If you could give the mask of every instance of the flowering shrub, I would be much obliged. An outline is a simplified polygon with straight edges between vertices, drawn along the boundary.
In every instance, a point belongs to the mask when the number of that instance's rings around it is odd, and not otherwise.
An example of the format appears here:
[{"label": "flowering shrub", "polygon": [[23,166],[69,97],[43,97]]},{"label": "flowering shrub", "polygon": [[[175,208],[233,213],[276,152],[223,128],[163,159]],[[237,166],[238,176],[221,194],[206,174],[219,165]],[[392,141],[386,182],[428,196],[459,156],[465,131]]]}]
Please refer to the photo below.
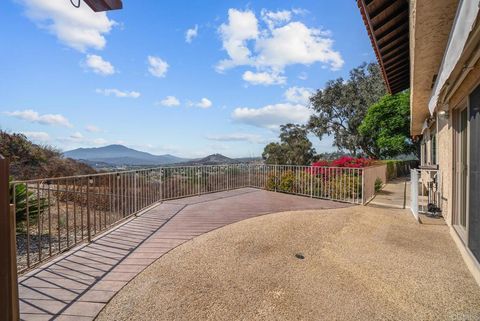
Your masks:
[{"label": "flowering shrub", "polygon": [[365,166],[369,166],[372,164],[372,160],[364,158],[357,158],[348,156],[344,156],[332,161],[331,166],[338,167],[360,168],[367,167]]},{"label": "flowering shrub", "polygon": [[312,163],[311,167],[306,169],[307,173],[311,174],[312,175],[325,175],[327,171],[325,168],[330,166],[329,162],[327,161],[318,161],[313,163]]},{"label": "flowering shrub", "polygon": [[322,160],[312,163],[311,168],[306,169],[307,173],[314,175],[330,176],[334,170],[330,167],[351,168],[361,168],[366,167],[372,165],[373,161],[371,159],[363,158],[358,158],[347,156],[343,156],[339,158],[330,162]]}]

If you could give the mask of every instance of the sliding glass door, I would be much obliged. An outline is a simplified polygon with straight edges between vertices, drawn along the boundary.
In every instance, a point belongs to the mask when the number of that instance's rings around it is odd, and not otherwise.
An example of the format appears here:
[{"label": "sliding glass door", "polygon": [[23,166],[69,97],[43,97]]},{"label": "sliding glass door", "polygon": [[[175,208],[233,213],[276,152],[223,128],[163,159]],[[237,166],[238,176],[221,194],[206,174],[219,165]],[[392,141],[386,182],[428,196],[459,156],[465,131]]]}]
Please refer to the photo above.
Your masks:
[{"label": "sliding glass door", "polygon": [[461,237],[466,241],[467,237],[468,223],[468,108],[466,107],[457,111],[454,118],[455,124],[455,151],[454,155],[455,167],[455,187],[454,191],[455,195],[454,210],[454,224]]}]

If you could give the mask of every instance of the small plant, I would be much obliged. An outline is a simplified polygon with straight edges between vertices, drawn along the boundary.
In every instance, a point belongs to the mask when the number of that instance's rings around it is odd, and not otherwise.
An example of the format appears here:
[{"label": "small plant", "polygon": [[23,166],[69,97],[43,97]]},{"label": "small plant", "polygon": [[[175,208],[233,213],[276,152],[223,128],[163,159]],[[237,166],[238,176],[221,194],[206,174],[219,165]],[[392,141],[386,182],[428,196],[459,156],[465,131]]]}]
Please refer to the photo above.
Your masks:
[{"label": "small plant", "polygon": [[25,229],[25,223],[27,219],[27,211],[30,224],[33,224],[37,221],[39,214],[43,213],[49,205],[47,199],[42,197],[39,198],[37,194],[32,190],[27,190],[27,187],[25,183],[17,184],[11,184],[12,179],[10,177],[10,203],[15,205],[15,209],[17,230],[22,231]]},{"label": "small plant", "polygon": [[374,186],[375,188],[375,193],[379,192],[381,190],[383,186],[383,182],[380,178],[376,178]]},{"label": "small plant", "polygon": [[273,174],[269,174],[267,180],[267,185],[266,183],[267,190],[276,190],[276,189],[278,186],[278,184],[276,176]]},{"label": "small plant", "polygon": [[281,176],[279,187],[280,191],[287,192],[294,192],[295,176],[293,172],[291,171],[287,171]]}]

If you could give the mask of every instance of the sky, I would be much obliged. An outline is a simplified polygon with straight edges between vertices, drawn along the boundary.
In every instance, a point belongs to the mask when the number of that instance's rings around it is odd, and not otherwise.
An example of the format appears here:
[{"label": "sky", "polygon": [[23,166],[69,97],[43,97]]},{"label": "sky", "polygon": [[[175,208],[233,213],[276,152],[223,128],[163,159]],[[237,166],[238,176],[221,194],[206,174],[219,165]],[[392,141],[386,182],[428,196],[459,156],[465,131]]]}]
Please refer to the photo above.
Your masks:
[{"label": "sky", "polygon": [[[171,154],[183,157],[201,157],[213,153],[220,153],[230,157],[260,156],[266,143],[278,140],[279,126],[290,122],[304,124],[312,112],[308,105],[308,97],[331,79],[347,77],[350,70],[365,61],[374,61],[374,55],[356,3],[352,0],[271,1],[167,0],[124,0],[124,9],[105,13],[95,13],[83,2],[78,10],[67,0],[6,0],[0,2],[0,38],[2,42],[0,53],[0,129],[24,134],[35,143],[53,145],[61,150],[119,144],[156,154]],[[312,135],[311,139],[317,152],[333,151],[332,138],[325,138],[321,141]]]}]

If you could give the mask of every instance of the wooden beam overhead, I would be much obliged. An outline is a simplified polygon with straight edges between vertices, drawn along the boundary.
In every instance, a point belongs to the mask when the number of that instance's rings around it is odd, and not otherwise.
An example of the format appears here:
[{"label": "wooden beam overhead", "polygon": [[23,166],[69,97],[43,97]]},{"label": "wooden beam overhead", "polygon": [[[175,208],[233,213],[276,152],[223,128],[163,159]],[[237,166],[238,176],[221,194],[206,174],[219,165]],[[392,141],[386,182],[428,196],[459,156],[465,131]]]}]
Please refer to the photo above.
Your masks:
[{"label": "wooden beam overhead", "polygon": [[408,66],[409,64],[409,56],[405,56],[404,58],[397,60],[398,61],[394,63],[387,66],[386,64],[385,69],[387,73],[393,70],[394,69],[398,68],[399,66],[406,65]]},{"label": "wooden beam overhead", "polygon": [[409,68],[409,64],[408,61],[406,61],[402,64],[397,66],[396,68],[389,70],[386,71],[388,75],[389,74],[394,74],[404,69],[405,69]]},{"label": "wooden beam overhead", "polygon": [[399,52],[397,55],[392,55],[392,56],[387,58],[384,62],[385,65],[389,65],[396,62],[405,57],[409,56],[409,51],[407,50]]},{"label": "wooden beam overhead", "polygon": [[370,15],[370,19],[373,20],[380,14],[382,13],[389,8],[396,6],[398,4],[394,1],[385,1],[384,3],[375,9],[371,11]]},{"label": "wooden beam overhead", "polygon": [[407,0],[357,0],[358,5],[379,63],[385,82],[388,91],[393,94],[402,91],[409,87],[410,72],[409,47],[409,4]]},{"label": "wooden beam overhead", "polygon": [[400,78],[395,81],[392,81],[392,88],[404,86],[405,84],[405,83],[409,82],[409,77],[408,75],[404,75],[406,76]]},{"label": "wooden beam overhead", "polygon": [[409,45],[408,41],[405,41],[395,46],[383,54],[382,51],[381,51],[383,59],[388,60],[392,56],[397,56],[398,51],[402,51],[404,49],[409,47]]},{"label": "wooden beam overhead", "polygon": [[394,36],[392,36],[389,40],[388,38],[388,42],[385,42],[385,45],[379,45],[382,54],[386,54],[387,53],[398,45],[398,43],[407,43],[408,45],[408,34],[403,33],[399,33]]},{"label": "wooden beam overhead", "polygon": [[381,32],[376,35],[377,41],[379,42],[383,41],[383,37],[384,38],[393,32],[397,31],[402,32],[407,31],[407,33],[409,28],[408,23],[408,16],[406,16],[405,19],[399,20],[398,19],[397,23],[389,27],[385,30]]},{"label": "wooden beam overhead", "polygon": [[408,16],[408,4],[406,4],[401,6],[387,15],[387,16],[382,19],[374,24],[373,27],[374,31],[376,31],[389,22],[393,20],[399,16],[404,15],[406,12]]},{"label": "wooden beam overhead", "polygon": [[400,79],[406,75],[410,74],[409,73],[409,69],[407,68],[404,69],[399,71],[389,78],[390,82],[393,83],[399,79]]}]

